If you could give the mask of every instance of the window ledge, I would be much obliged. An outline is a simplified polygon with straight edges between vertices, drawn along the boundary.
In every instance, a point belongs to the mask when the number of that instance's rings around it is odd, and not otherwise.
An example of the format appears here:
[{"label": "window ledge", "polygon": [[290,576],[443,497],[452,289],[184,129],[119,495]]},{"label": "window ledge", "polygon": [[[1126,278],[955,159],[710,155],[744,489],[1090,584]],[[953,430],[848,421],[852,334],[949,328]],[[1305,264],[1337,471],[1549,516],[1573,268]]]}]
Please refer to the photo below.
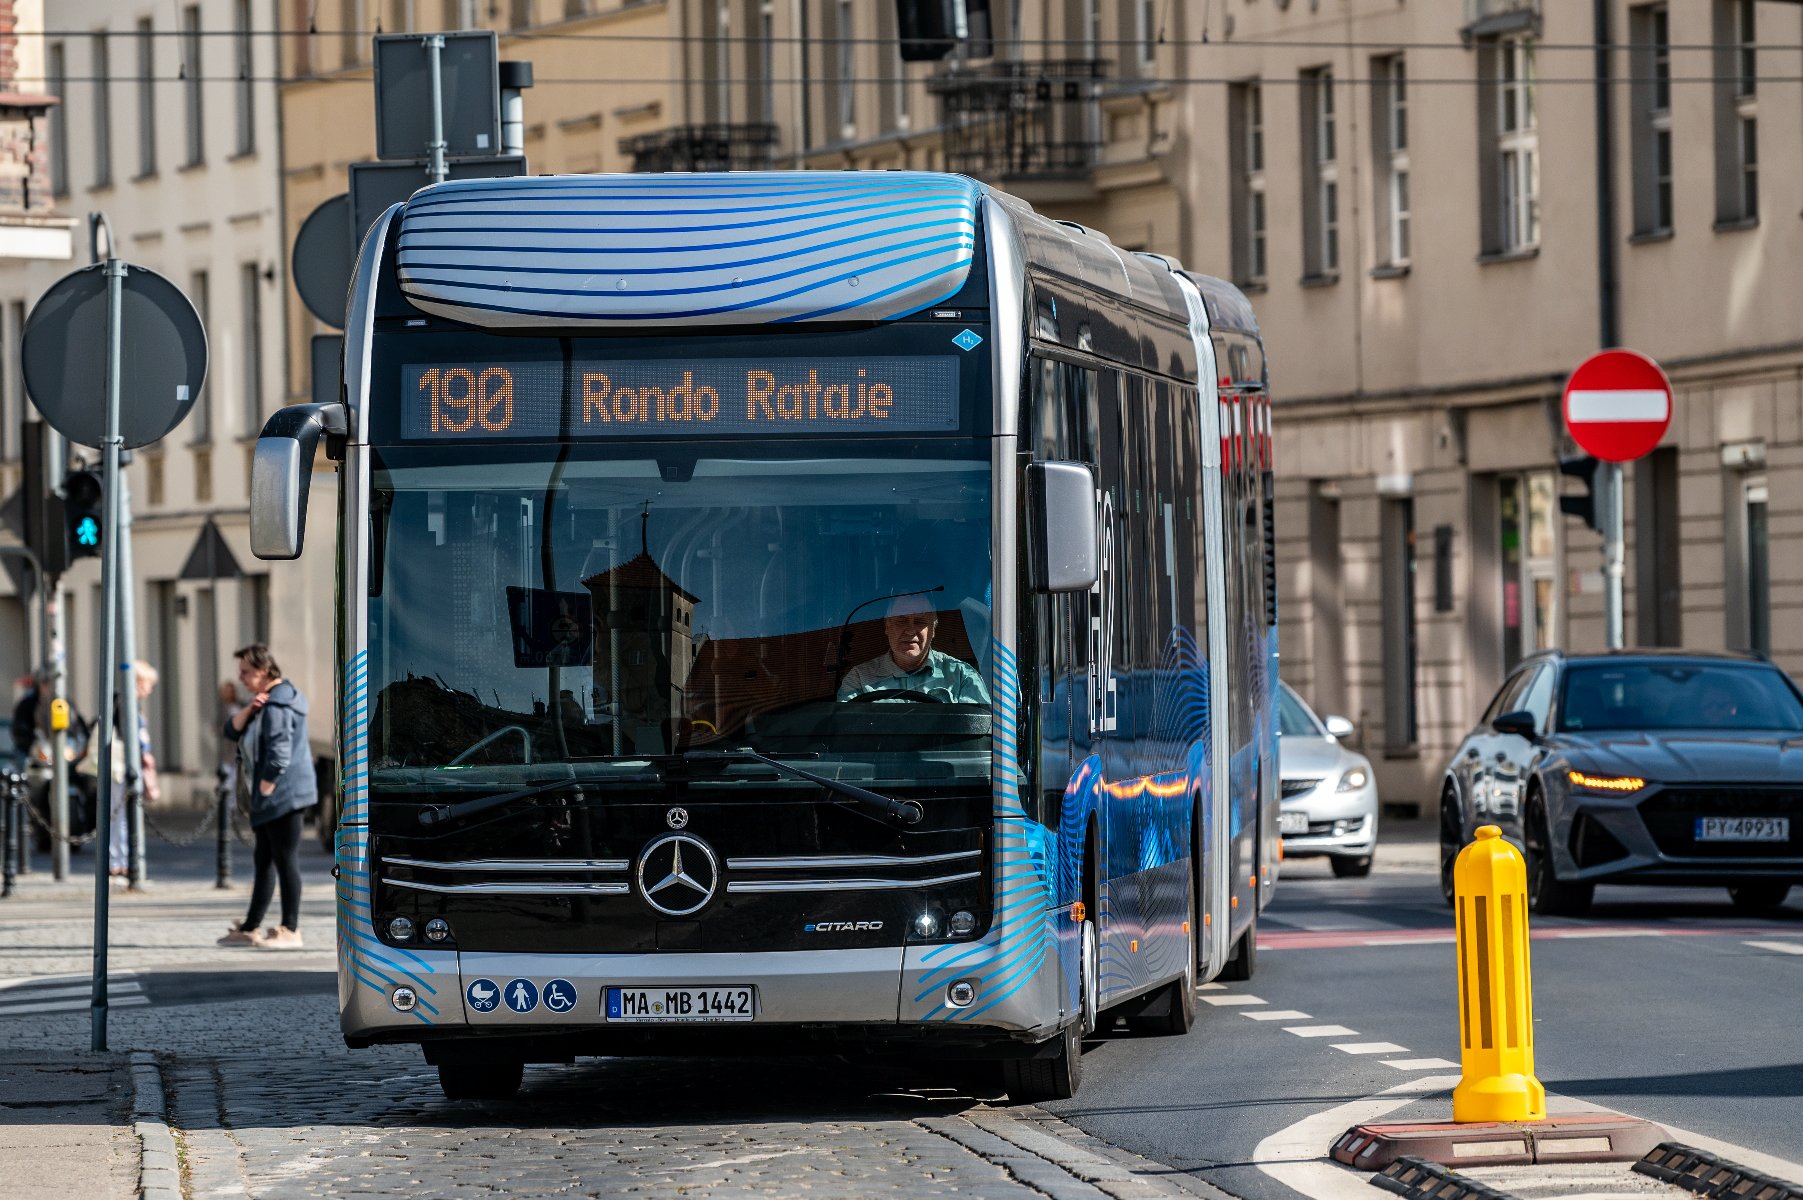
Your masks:
[{"label": "window ledge", "polygon": [[159,173],[155,168],[151,170],[140,172],[132,176],[129,182],[136,184],[157,180]]},{"label": "window ledge", "polygon": [[1236,281],[1235,286],[1243,293],[1248,295],[1263,294],[1267,292],[1268,286],[1264,280],[1248,280],[1246,281]]},{"label": "window ledge", "polygon": [[1537,246],[1505,251],[1480,253],[1475,260],[1481,265],[1487,265],[1532,260],[1539,256],[1540,250]]},{"label": "window ledge", "polygon": [[1403,747],[1385,747],[1381,753],[1386,760],[1416,760],[1420,758],[1420,750],[1418,746],[1405,746]]},{"label": "window ledge", "polygon": [[1758,216],[1752,216],[1726,220],[1718,220],[1713,223],[1712,230],[1717,233],[1727,233],[1744,231],[1754,229],[1759,226],[1760,221]]},{"label": "window ledge", "polygon": [[1652,244],[1672,240],[1675,235],[1671,228],[1632,233],[1627,240],[1632,245]]},{"label": "window ledge", "polygon": [[226,162],[237,162],[255,159],[258,153],[255,147],[239,150],[228,156]]},{"label": "window ledge", "polygon": [[185,162],[176,168],[179,173],[186,173],[206,168],[206,160],[202,159],[197,161]]},{"label": "window ledge", "polygon": [[113,191],[114,183],[110,180],[106,180],[89,185],[87,189],[88,194],[93,195],[102,195],[109,194]]},{"label": "window ledge", "polygon": [[1332,286],[1339,282],[1339,273],[1337,272],[1303,275],[1299,281],[1300,285],[1305,288],[1320,288]]},{"label": "window ledge", "polygon": [[1410,272],[1410,263],[1391,263],[1377,266],[1371,270],[1369,274],[1372,279],[1394,279],[1406,277]]}]

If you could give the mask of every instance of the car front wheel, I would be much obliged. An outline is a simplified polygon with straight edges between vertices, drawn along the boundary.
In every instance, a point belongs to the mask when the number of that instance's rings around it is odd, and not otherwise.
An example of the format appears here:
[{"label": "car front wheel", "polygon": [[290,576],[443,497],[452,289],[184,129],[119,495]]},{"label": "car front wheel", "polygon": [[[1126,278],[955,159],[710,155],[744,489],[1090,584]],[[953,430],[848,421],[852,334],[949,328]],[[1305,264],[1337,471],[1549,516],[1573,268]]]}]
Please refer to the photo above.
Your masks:
[{"label": "car front wheel", "polygon": [[1594,897],[1594,884],[1563,882],[1557,879],[1552,861],[1549,825],[1543,804],[1538,797],[1531,796],[1523,826],[1526,860],[1528,902],[1533,912],[1544,915],[1583,916],[1589,912]]},{"label": "car front wheel", "polygon": [[1370,875],[1374,858],[1369,855],[1352,857],[1333,857],[1330,861],[1333,874],[1339,878],[1362,878]]},{"label": "car front wheel", "polygon": [[1443,898],[1449,906],[1455,904],[1454,864],[1463,844],[1462,822],[1457,796],[1449,785],[1443,793],[1440,808],[1440,881]]},{"label": "car front wheel", "polygon": [[1727,888],[1731,902],[1736,909],[1746,912],[1763,913],[1775,910],[1783,906],[1791,890],[1791,885],[1776,883],[1751,883]]}]

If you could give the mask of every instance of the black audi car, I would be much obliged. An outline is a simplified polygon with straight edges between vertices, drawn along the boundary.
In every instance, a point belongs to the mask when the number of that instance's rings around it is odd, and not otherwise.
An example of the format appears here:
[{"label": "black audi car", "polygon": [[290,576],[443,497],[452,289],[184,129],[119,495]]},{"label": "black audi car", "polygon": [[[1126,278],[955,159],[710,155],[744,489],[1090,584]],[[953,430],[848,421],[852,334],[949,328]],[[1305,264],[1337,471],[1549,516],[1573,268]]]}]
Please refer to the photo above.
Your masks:
[{"label": "black audi car", "polygon": [[1803,693],[1782,670],[1757,656],[1674,651],[1630,651],[1581,656],[1552,651],[1529,657],[1512,672],[1446,768],[1440,808],[1442,888],[1451,901],[1453,860],[1480,825],[1497,824],[1527,857],[1529,903],[1537,913],[1579,915],[1588,910],[1598,883],[1725,887],[1739,909],[1768,910],[1782,905],[1794,884],[1803,882]]}]

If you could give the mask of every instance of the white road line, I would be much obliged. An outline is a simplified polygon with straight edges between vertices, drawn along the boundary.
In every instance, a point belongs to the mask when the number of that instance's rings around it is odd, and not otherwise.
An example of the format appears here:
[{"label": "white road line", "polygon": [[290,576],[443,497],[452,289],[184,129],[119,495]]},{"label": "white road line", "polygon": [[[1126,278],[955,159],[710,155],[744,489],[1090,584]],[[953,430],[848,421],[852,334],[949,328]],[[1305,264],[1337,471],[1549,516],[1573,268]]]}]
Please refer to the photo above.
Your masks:
[{"label": "white road line", "polygon": [[1317,1025],[1313,1026],[1286,1026],[1284,1031],[1305,1038],[1328,1037],[1356,1037],[1358,1032],[1342,1025]]},{"label": "white road line", "polygon": [[1407,1048],[1390,1042],[1364,1042],[1360,1043],[1336,1043],[1332,1048],[1353,1055],[1389,1054],[1408,1053]]},{"label": "white road line", "polygon": [[1558,928],[1541,930],[1534,936],[1556,939],[1622,938],[1627,937],[1660,937],[1669,936],[1668,931],[1656,929],[1611,929]]},{"label": "white road line", "polygon": [[1198,986],[1198,991],[1217,991],[1226,990],[1226,984],[1218,982],[1210,982]]},{"label": "white road line", "polygon": [[1458,1082],[1458,1076],[1424,1076],[1398,1085],[1376,1095],[1342,1104],[1312,1115],[1263,1139],[1253,1151],[1253,1161],[1265,1175],[1313,1200],[1368,1200],[1372,1193],[1369,1173],[1341,1166],[1327,1157],[1328,1146],[1351,1126],[1376,1120],[1429,1094],[1446,1091]]},{"label": "white road line", "polygon": [[1742,944],[1753,948],[1787,954],[1798,955],[1803,955],[1803,942],[1748,941]]},{"label": "white road line", "polygon": [[1385,1065],[1402,1070],[1430,1070],[1459,1069],[1459,1064],[1439,1057],[1423,1057],[1421,1058],[1391,1059],[1383,1060]]},{"label": "white road line", "polygon": [[[0,1010],[4,1010],[17,1003],[21,1003],[92,996],[91,986],[65,986],[46,989],[21,990],[16,996],[10,993],[0,993]],[[143,987],[135,982],[109,983],[108,997],[140,993]]]},{"label": "white road line", "polygon": [[1449,933],[1442,935],[1402,937],[1364,938],[1358,944],[1365,947],[1386,946],[1411,946],[1420,945],[1451,944],[1457,942],[1456,934]]},{"label": "white road line", "polygon": [[[9,1005],[0,1009],[0,1017],[27,1015],[37,1013],[67,1011],[85,1011],[89,1006],[87,999],[77,999],[31,1004]],[[113,998],[109,995],[109,1008],[120,1008],[147,1005],[151,1002],[149,998],[141,995]]]},{"label": "white road line", "polygon": [[1214,1006],[1234,1006],[1263,1005],[1267,1002],[1259,997],[1241,994],[1225,994],[1204,996],[1200,997],[1204,1003]]},{"label": "white road line", "polygon": [[1258,1021],[1296,1020],[1310,1020],[1310,1014],[1296,1010],[1265,1010],[1263,1011],[1243,1011],[1240,1015]]},{"label": "white road line", "polygon": [[[91,981],[91,973],[80,973],[61,975],[16,977],[0,980],[0,994],[13,990],[44,986]],[[113,972],[108,975],[109,983],[136,978],[138,972]]]}]

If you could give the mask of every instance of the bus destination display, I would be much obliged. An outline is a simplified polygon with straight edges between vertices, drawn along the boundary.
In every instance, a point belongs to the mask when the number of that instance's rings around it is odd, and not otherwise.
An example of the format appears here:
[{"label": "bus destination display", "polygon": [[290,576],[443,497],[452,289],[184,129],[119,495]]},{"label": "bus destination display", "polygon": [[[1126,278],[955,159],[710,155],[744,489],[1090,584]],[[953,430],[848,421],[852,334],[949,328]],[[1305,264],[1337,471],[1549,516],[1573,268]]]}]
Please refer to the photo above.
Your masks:
[{"label": "bus destination display", "polygon": [[576,439],[640,436],[955,432],[959,421],[958,360],[948,357],[878,357],[686,360],[530,361],[501,363],[409,364],[403,367],[402,437],[409,440],[476,441],[493,438]]}]

